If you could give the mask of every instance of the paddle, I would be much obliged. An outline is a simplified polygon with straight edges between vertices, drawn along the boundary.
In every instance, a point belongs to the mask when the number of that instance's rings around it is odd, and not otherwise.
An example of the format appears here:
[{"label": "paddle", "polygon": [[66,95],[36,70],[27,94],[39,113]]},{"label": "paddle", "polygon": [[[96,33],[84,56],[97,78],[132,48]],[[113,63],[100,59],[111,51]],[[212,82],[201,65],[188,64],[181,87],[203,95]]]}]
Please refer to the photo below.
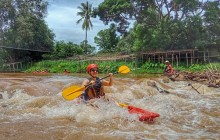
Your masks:
[{"label": "paddle", "polygon": [[155,118],[160,116],[160,114],[152,112],[139,108],[129,105],[122,103],[117,103],[119,106],[128,108],[129,113],[132,114],[138,114],[139,116],[139,120],[142,121],[151,121]]},{"label": "paddle", "polygon": [[[63,90],[62,93],[63,98],[67,100],[72,100],[78,97],[82,94],[82,90],[83,92],[90,84],[91,86],[91,83],[85,86],[80,87],[78,86],[71,86]],[[122,66],[120,66],[117,72],[112,73],[115,74],[120,73],[122,74],[126,74],[130,72],[130,68],[124,65]],[[100,79],[101,80],[106,79],[104,78],[110,77],[108,76],[110,75],[106,76]]]}]

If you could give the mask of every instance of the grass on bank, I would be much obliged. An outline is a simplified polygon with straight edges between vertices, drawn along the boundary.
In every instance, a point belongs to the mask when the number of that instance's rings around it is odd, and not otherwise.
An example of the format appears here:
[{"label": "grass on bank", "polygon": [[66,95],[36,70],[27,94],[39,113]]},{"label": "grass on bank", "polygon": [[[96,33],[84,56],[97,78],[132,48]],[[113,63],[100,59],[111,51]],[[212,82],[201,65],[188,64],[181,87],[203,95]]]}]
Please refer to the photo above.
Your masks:
[{"label": "grass on bank", "polygon": [[[161,63],[158,63],[146,62],[143,64],[137,64],[133,62],[129,62],[119,61],[116,62],[112,61],[100,61],[98,62],[90,62],[93,63],[97,63],[99,66],[99,72],[102,73],[106,73],[118,71],[118,68],[123,65],[127,66],[131,69],[131,73],[134,74],[142,74],[146,73],[151,74],[161,74],[164,72],[165,64]],[[86,67],[90,64],[89,62],[65,60],[54,61],[50,60],[44,60],[46,61],[41,61],[36,63],[26,70],[23,72],[30,72],[48,70],[52,73],[62,73],[65,69],[70,72],[73,73],[86,73]],[[194,64],[188,67],[184,64],[179,64],[178,67],[175,65],[173,65],[174,69],[180,71],[189,71],[194,72],[198,71],[200,72],[208,70],[215,70],[220,71],[220,63],[211,63],[207,64]]]}]

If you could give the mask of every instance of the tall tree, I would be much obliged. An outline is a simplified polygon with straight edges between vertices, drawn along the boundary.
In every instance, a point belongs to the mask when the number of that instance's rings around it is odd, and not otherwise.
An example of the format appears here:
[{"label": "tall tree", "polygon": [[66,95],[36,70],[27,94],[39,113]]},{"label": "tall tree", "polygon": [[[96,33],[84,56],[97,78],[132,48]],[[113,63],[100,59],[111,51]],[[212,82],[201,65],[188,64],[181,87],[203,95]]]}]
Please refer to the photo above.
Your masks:
[{"label": "tall tree", "polygon": [[[54,35],[45,23],[44,18],[46,16],[48,3],[46,0],[36,0],[32,1],[28,0],[1,0],[0,3],[0,41],[1,45],[5,46],[16,47],[25,49],[40,50],[52,50],[53,44]],[[29,57],[34,59],[34,57],[29,51],[25,51],[19,50],[21,51],[10,49],[5,50],[9,54],[3,58],[9,62],[13,62],[22,59],[22,60],[27,59],[24,57]],[[42,53],[38,53],[40,54],[35,57],[40,57]]]},{"label": "tall tree", "polygon": [[111,23],[113,24],[111,24],[109,29],[101,30],[94,39],[96,44],[98,44],[99,48],[100,46],[99,50],[102,52],[111,52],[115,51],[117,44],[119,40],[119,36],[118,38],[116,32],[116,28],[115,24]]},{"label": "tall tree", "polygon": [[220,5],[219,1],[215,1],[211,2],[207,2],[205,7],[204,22],[208,32],[209,41],[213,43],[211,44],[214,45],[214,44],[218,46],[220,45]]},{"label": "tall tree", "polygon": [[210,0],[191,0],[189,1],[177,0],[115,0],[104,0],[98,7],[98,8],[94,10],[96,15],[106,24],[113,22],[117,25],[117,31],[124,34],[125,29],[128,29],[129,22],[133,19],[135,20],[136,24],[134,24],[134,44],[131,50],[139,51],[143,51],[163,49],[185,49],[192,48],[206,44],[210,46],[210,42],[214,42],[217,44],[219,41],[219,0],[212,0],[215,2],[210,2]]},{"label": "tall tree", "polygon": [[[76,7],[81,11],[77,12],[77,15],[81,17],[77,22],[78,25],[81,21],[83,21],[82,28],[82,29],[86,31],[85,40],[85,42],[84,47],[86,48],[88,40],[87,42],[87,31],[90,30],[90,26],[92,29],[93,25],[91,21],[91,18],[93,13],[92,12],[92,4],[89,4],[88,1],[85,3],[81,3],[81,6]],[[87,48],[86,50],[86,55],[87,53]]]},{"label": "tall tree", "polygon": [[133,49],[134,51],[133,47],[135,39],[134,33],[133,29],[129,29],[131,30],[126,34],[123,35],[120,39],[117,45],[116,50],[117,52],[121,52],[129,54],[133,53]]}]

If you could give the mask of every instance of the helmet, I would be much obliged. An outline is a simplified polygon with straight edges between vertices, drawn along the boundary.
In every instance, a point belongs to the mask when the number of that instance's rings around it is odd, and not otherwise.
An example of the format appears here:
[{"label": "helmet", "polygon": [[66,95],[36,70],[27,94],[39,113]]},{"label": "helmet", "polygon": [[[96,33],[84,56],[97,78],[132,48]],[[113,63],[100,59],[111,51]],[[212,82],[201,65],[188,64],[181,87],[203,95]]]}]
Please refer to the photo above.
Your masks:
[{"label": "helmet", "polygon": [[98,65],[96,64],[89,64],[86,69],[87,73],[89,73],[91,69],[96,68],[98,69]]},{"label": "helmet", "polygon": [[166,59],[165,63],[169,63],[168,59],[167,61]]}]

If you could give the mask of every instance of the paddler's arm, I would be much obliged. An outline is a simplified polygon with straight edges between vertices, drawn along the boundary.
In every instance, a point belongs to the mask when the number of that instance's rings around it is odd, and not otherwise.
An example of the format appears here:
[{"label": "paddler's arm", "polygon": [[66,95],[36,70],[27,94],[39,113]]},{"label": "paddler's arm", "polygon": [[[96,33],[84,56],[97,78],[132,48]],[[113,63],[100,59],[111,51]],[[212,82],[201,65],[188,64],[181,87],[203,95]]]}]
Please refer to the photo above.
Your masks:
[{"label": "paddler's arm", "polygon": [[109,73],[109,78],[110,76],[109,81],[103,80],[102,79],[102,84],[105,86],[112,86],[113,84],[113,73]]},{"label": "paddler's arm", "polygon": [[82,87],[87,85],[89,82],[89,80],[87,79],[83,81],[82,86]]}]

